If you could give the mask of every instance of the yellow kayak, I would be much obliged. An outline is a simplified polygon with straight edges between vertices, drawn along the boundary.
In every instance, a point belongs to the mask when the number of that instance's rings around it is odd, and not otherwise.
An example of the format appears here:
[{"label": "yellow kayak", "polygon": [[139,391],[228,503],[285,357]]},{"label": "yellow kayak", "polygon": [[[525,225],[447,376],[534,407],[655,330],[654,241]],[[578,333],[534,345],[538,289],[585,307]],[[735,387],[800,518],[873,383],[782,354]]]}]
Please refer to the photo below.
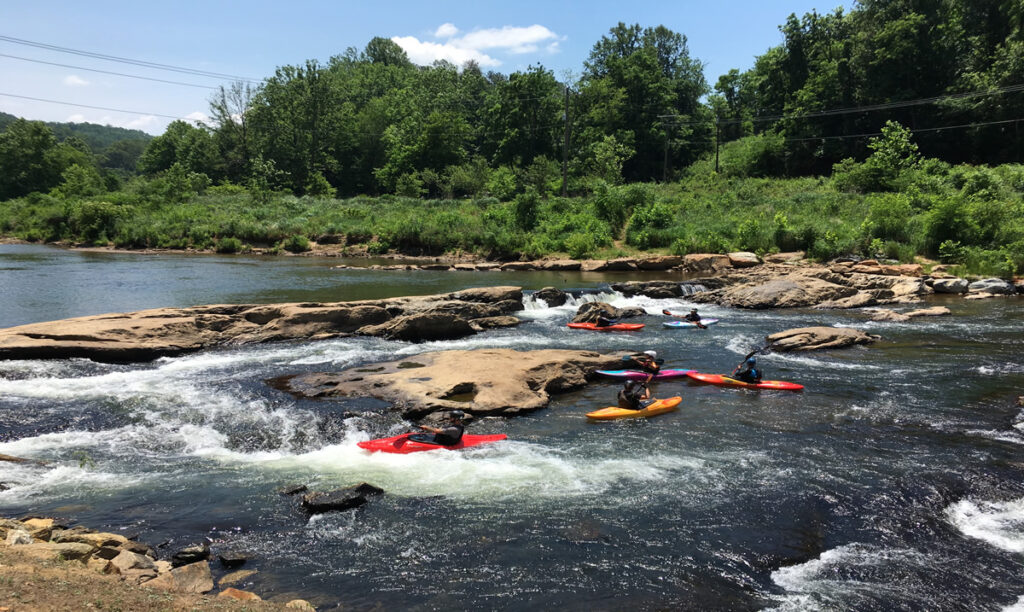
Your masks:
[{"label": "yellow kayak", "polygon": [[641,410],[632,410],[615,407],[610,407],[587,413],[586,417],[597,420],[609,420],[621,418],[648,417],[660,414],[674,410],[681,401],[680,395],[674,397],[657,400]]}]

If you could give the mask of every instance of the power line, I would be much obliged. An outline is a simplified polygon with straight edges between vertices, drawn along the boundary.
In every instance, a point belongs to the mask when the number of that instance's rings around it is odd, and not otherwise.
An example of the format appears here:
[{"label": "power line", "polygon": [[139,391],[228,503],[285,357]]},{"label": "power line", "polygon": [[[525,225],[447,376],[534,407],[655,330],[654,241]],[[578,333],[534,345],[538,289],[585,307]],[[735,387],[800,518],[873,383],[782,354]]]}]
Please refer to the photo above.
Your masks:
[{"label": "power line", "polygon": [[[812,118],[858,113],[862,113],[936,103],[955,100],[1019,92],[1024,91],[1024,84],[1017,84],[984,91],[968,92],[871,105],[856,107],[849,107],[796,114],[784,115],[765,115],[742,119],[732,119],[717,121],[719,125],[741,124],[748,121],[755,122],[762,122]],[[675,121],[674,125],[692,125],[706,123],[710,120]],[[685,117],[685,115],[677,115],[667,114],[657,116],[662,119]]]},{"label": "power line", "polygon": [[129,110],[98,106],[87,105],[47,99],[0,92],[0,96],[4,96],[42,102],[71,106],[100,110],[130,114],[155,116],[177,120],[189,121],[193,121],[193,119],[162,114]]},{"label": "power line", "polygon": [[4,57],[24,61],[61,67],[119,76],[185,86],[208,89],[218,89],[216,87],[154,78],[96,69],[58,63],[22,57],[0,53],[0,57]]},{"label": "power line", "polygon": [[235,80],[256,83],[260,81],[246,77],[200,70],[116,56],[69,48],[50,44],[31,41],[8,36],[0,35],[0,41],[2,41],[76,55],[109,61],[129,64],[156,69],[212,78]]}]

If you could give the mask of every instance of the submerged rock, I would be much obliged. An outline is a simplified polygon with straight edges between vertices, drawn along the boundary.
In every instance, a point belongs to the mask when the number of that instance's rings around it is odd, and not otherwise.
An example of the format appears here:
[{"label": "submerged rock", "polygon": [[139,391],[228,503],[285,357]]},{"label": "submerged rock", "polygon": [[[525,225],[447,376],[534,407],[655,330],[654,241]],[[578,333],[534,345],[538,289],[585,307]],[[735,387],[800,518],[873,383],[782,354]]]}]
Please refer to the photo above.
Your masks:
[{"label": "submerged rock", "polygon": [[880,336],[868,334],[862,331],[850,328],[823,327],[823,326],[792,329],[766,336],[772,350],[783,352],[841,348],[861,344],[869,344],[879,340]]},{"label": "submerged rock", "polygon": [[308,513],[315,514],[333,511],[342,511],[354,508],[365,504],[371,496],[376,496],[385,493],[382,489],[366,483],[362,483],[353,487],[327,492],[314,492],[306,494],[302,499],[302,506]]},{"label": "submerged rock", "polygon": [[416,355],[416,363],[423,367],[403,368],[400,361],[377,364],[374,372],[362,372],[355,368],[336,373],[307,374],[271,380],[272,385],[301,397],[374,397],[392,402],[409,418],[421,418],[431,413],[459,409],[477,415],[513,415],[546,407],[552,394],[583,387],[596,370],[621,368],[621,355],[607,355],[589,351],[551,349],[534,351],[519,351],[508,349],[481,349],[469,351],[445,351]]}]

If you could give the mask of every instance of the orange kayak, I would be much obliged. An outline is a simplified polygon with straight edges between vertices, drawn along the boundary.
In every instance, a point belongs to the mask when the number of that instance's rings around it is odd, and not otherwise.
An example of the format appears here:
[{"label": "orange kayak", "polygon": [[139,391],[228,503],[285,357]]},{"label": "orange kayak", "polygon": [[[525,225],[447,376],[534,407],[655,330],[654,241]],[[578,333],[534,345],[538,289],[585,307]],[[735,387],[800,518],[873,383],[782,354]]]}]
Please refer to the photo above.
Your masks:
[{"label": "orange kayak", "polygon": [[574,329],[585,329],[599,331],[636,331],[641,329],[646,325],[642,324],[618,323],[605,326],[599,328],[595,323],[589,322],[583,323],[568,323],[567,326]]},{"label": "orange kayak", "polygon": [[674,410],[681,401],[680,395],[673,397],[655,401],[646,407],[640,410],[632,410],[615,407],[610,407],[587,413],[586,417],[596,420],[610,420],[622,418],[648,417],[653,416]]}]

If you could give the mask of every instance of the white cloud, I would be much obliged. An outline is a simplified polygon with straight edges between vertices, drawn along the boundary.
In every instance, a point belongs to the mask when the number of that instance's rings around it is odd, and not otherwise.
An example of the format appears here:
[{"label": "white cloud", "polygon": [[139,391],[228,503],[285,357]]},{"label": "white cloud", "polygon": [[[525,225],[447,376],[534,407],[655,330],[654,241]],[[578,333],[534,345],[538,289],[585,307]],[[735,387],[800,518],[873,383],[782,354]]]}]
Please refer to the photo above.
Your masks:
[{"label": "white cloud", "polygon": [[395,36],[390,39],[404,49],[412,62],[421,65],[428,65],[437,60],[445,60],[460,66],[470,60],[476,61],[479,65],[491,67],[500,65],[501,62],[485,54],[473,49],[462,48],[449,43],[443,44],[421,41],[412,36],[402,37]]},{"label": "white cloud", "polygon": [[63,84],[71,87],[76,87],[85,86],[89,85],[89,82],[81,78],[76,75],[67,75],[63,80]]},{"label": "white cloud", "polygon": [[505,49],[514,53],[520,53],[536,50],[536,45],[541,42],[557,40],[558,36],[547,28],[540,25],[536,24],[526,27],[505,26],[501,28],[494,28],[477,30],[450,42],[460,47],[475,49]]},{"label": "white cloud", "polygon": [[119,126],[130,129],[136,129],[144,131],[147,131],[147,128],[151,129],[159,124],[158,118],[152,115],[144,115],[128,121]]},{"label": "white cloud", "polygon": [[474,60],[482,66],[492,67],[501,65],[501,61],[485,53],[485,49],[517,55],[539,52],[542,48],[548,53],[557,53],[559,49],[559,41],[564,39],[542,25],[536,24],[526,27],[506,26],[499,28],[480,29],[467,33],[460,37],[455,37],[460,31],[453,23],[444,23],[435,31],[434,37],[447,39],[446,43],[438,43],[423,41],[411,36],[395,37],[391,39],[405,50],[411,61],[421,65],[426,65],[438,60],[446,60],[460,66],[469,60]]},{"label": "white cloud", "polygon": [[209,126],[213,126],[213,122],[208,115],[200,111],[195,111],[185,116],[185,118],[191,122],[196,124],[201,123],[205,124]]},{"label": "white cloud", "polygon": [[66,122],[75,123],[84,123],[88,121],[85,116],[79,113],[68,116],[65,120]]},{"label": "white cloud", "polygon": [[452,23],[444,23],[435,31],[434,36],[436,38],[450,38],[459,33],[459,29]]}]

